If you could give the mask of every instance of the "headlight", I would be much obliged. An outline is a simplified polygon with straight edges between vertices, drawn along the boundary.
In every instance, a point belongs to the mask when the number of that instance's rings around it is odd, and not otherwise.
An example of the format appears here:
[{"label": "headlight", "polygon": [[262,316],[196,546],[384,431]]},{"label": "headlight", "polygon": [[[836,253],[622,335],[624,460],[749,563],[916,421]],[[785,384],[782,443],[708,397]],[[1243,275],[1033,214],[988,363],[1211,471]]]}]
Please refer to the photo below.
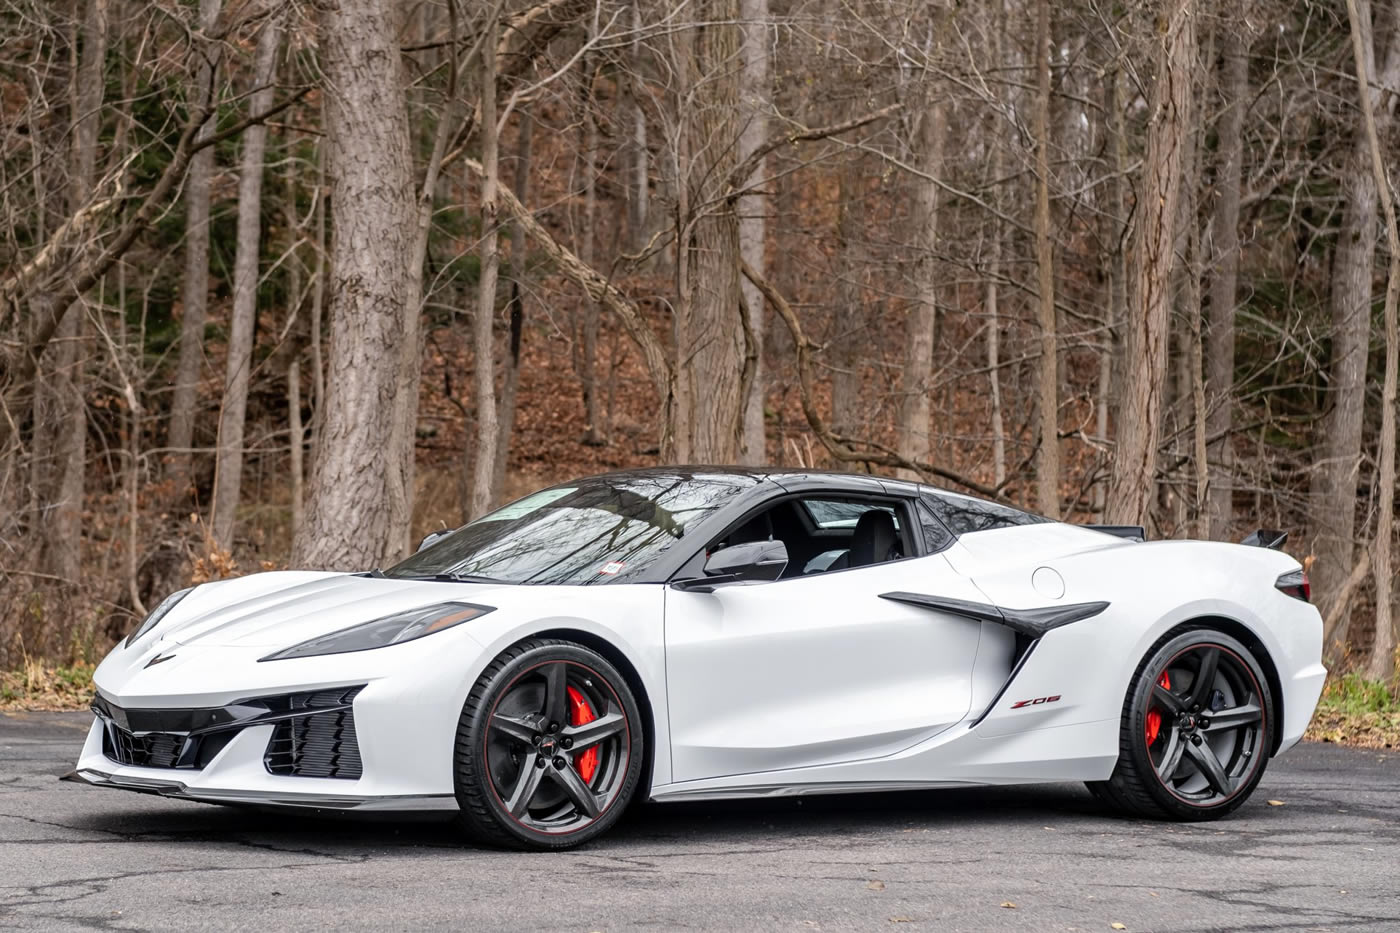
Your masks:
[{"label": "headlight", "polygon": [[264,661],[364,651],[404,642],[435,633],[482,616],[495,610],[491,607],[459,602],[446,602],[398,613],[322,636],[279,651],[259,659]]},{"label": "headlight", "polygon": [[125,645],[128,649],[145,634],[155,627],[179,602],[194,589],[190,587],[173,593],[160,603],[146,618],[135,631],[130,634],[125,641]]}]

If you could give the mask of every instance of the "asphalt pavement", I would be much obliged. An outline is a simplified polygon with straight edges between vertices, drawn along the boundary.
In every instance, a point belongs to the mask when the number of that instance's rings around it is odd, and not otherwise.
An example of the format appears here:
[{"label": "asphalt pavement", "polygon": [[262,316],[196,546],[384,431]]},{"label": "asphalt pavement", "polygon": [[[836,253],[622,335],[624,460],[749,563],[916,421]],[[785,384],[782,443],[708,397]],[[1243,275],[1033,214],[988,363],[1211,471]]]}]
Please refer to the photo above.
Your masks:
[{"label": "asphalt pavement", "polygon": [[623,930],[1250,931],[1400,931],[1400,753],[1305,744],[1273,762],[1253,800],[1226,821],[1194,825],[1149,823],[1107,816],[1077,784],[775,801],[651,806],[634,813],[607,838],[583,849],[557,854],[505,853],[464,845],[450,824],[325,819],[233,809],[58,782],[76,758],[89,719],[86,714],[22,713],[0,716],[0,928],[135,930]]}]

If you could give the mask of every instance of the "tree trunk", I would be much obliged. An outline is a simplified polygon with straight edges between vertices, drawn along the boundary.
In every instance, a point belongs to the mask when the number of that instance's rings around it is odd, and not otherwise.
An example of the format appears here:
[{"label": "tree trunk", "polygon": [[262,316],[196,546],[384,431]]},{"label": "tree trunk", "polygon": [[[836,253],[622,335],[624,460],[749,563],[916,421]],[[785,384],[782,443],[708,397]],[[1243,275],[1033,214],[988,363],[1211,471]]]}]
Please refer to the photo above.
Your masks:
[{"label": "tree trunk", "polygon": [[[1121,398],[1122,367],[1120,357],[1122,327],[1125,317],[1127,272],[1125,251],[1122,247],[1123,230],[1127,215],[1127,194],[1123,90],[1123,77],[1116,66],[1106,74],[1103,91],[1105,115],[1104,120],[1111,177],[1106,187],[1107,203],[1100,220],[1101,261],[1106,269],[1104,312],[1104,332],[1099,342],[1099,365],[1096,416],[1096,433],[1101,443],[1107,443],[1110,425],[1110,413]],[[1095,513],[1101,517],[1106,514],[1107,483],[1097,482],[1094,487],[1093,505]]]},{"label": "tree trunk", "polygon": [[627,179],[628,205],[628,231],[631,253],[639,252],[646,246],[647,238],[649,198],[649,159],[646,114],[642,103],[645,93],[645,85],[641,73],[642,44],[641,0],[631,0],[630,9],[632,36],[629,52],[625,102],[624,129],[629,137],[624,171]]},{"label": "tree trunk", "polygon": [[[1006,441],[1001,371],[1001,348],[1000,283],[1003,267],[1005,229],[999,216],[990,219],[988,266],[984,296],[986,365],[988,374],[991,441],[994,486],[1000,489],[1006,480]],[[996,109],[990,113],[987,125],[991,179],[1000,184],[1005,170],[1006,139],[1003,130],[1004,120],[1003,109],[1008,105],[1003,92],[998,90]],[[1001,62],[1006,44],[1006,12],[1003,0],[993,0],[988,9],[997,21],[990,34],[991,60]],[[997,207],[1003,209],[999,201]]]},{"label": "tree trunk", "polygon": [[1060,514],[1059,487],[1060,461],[1058,431],[1059,386],[1058,365],[1058,340],[1054,291],[1053,254],[1049,194],[1049,129],[1051,86],[1050,64],[1051,40],[1049,0],[1037,0],[1037,94],[1034,117],[1036,160],[1035,232],[1040,350],[1037,371],[1036,420],[1038,440],[1036,448],[1037,508],[1045,516],[1058,519]]},{"label": "tree trunk", "polygon": [[[1395,674],[1395,633],[1392,617],[1392,590],[1394,574],[1391,558],[1394,519],[1396,468],[1397,368],[1400,364],[1400,325],[1397,321],[1397,303],[1400,299],[1400,237],[1386,164],[1380,145],[1372,91],[1373,55],[1368,53],[1373,47],[1369,17],[1363,18],[1356,0],[1346,0],[1363,129],[1359,135],[1365,143],[1357,148],[1364,151],[1384,218],[1390,258],[1383,314],[1386,347],[1379,446],[1379,505],[1372,564],[1376,594],[1376,620],[1372,647],[1365,671],[1367,678],[1388,684]],[[1400,26],[1392,26],[1400,36]]]},{"label": "tree trunk", "polygon": [[1117,447],[1107,502],[1108,522],[1146,524],[1154,495],[1159,431],[1166,380],[1169,292],[1183,151],[1190,138],[1192,72],[1195,66],[1195,0],[1167,0],[1163,15],[1157,74],[1152,93],[1142,191],[1138,204],[1138,226],[1132,274],[1130,319],[1127,323],[1126,372],[1133,376],[1125,379]]},{"label": "tree trunk", "polygon": [[[938,243],[938,179],[942,178],[945,129],[945,105],[940,96],[942,89],[926,78],[923,112],[919,114],[915,145],[921,171],[928,177],[915,178],[911,213],[911,245],[915,252],[913,270],[915,296],[907,320],[907,351],[898,427],[898,453],[907,460],[927,463],[931,458],[931,405],[930,392],[937,327],[937,295],[939,282]],[[919,479],[917,471],[901,470],[906,479]]]},{"label": "tree trunk", "polygon": [[742,413],[740,389],[744,344],[741,322],[740,263],[738,219],[732,207],[710,208],[705,205],[723,194],[723,187],[737,165],[735,143],[739,136],[738,105],[738,72],[733,63],[740,60],[741,32],[738,22],[738,0],[703,0],[695,10],[702,25],[695,26],[694,53],[697,71],[692,105],[685,107],[681,132],[688,137],[685,184],[690,185],[689,211],[682,215],[691,233],[681,247],[688,252],[681,302],[685,307],[682,336],[677,348],[678,369],[683,370],[684,395],[678,406],[676,434],[689,440],[681,449],[696,463],[732,463],[737,459]]},{"label": "tree trunk", "polygon": [[[606,442],[602,428],[601,389],[597,375],[598,359],[599,309],[597,303],[585,294],[579,311],[573,348],[574,368],[579,378],[585,413],[584,444],[599,447]],[[598,168],[596,158],[599,142],[598,121],[592,92],[594,73],[589,71],[585,86],[583,125],[581,129],[584,137],[580,154],[584,192],[584,217],[580,258],[591,267],[596,264],[596,232]]]},{"label": "tree trunk", "polygon": [[[87,312],[81,307],[85,299],[78,296],[75,307],[66,314],[58,330],[58,351],[54,356],[52,374],[55,415],[57,419],[53,463],[46,468],[56,472],[57,480],[45,525],[45,570],[70,582],[81,576],[81,539],[86,467],[87,414],[85,390]],[[97,149],[100,130],[107,46],[108,0],[87,0],[81,4],[81,46],[77,47],[78,65],[73,74],[72,100],[73,114],[72,158],[68,199],[70,216],[85,207],[95,188]]]},{"label": "tree trunk", "polygon": [[[243,135],[240,159],[236,250],[233,275],[233,294],[223,395],[220,410],[211,527],[213,544],[222,551],[232,551],[236,514],[240,501],[245,420],[257,316],[257,294],[260,275],[262,190],[267,133],[265,124],[250,127]],[[252,92],[249,102],[251,112],[263,112],[273,103],[273,82],[281,33],[274,18],[263,24],[256,48]]]},{"label": "tree trunk", "polygon": [[302,400],[300,375],[301,358],[298,353],[288,365],[287,380],[290,469],[291,476],[290,491],[293,539],[297,536],[304,522],[304,448],[305,438],[301,410]]},{"label": "tree trunk", "polygon": [[[743,127],[738,143],[738,160],[743,161],[764,142],[768,133],[767,115],[771,108],[771,82],[769,52],[768,0],[741,0],[743,70],[741,96]],[[755,286],[744,279],[741,286],[753,346],[748,349],[756,356],[746,398],[741,400],[743,407],[743,426],[738,462],[747,465],[761,465],[767,462],[765,423],[765,378],[763,362],[764,298]],[[765,275],[766,218],[767,210],[766,200],[758,195],[739,198],[735,207],[739,213],[739,250],[744,262]],[[759,162],[752,176],[741,183],[748,184],[766,175],[767,160]]]},{"label": "tree trunk", "polygon": [[1208,408],[1206,434],[1217,439],[1208,454],[1214,462],[1206,512],[1205,537],[1226,538],[1233,515],[1231,482],[1233,465],[1232,437],[1235,330],[1234,322],[1240,254],[1239,227],[1243,154],[1242,129],[1249,93],[1249,40],[1243,33],[1247,26],[1242,17],[1224,28],[1221,76],[1222,112],[1219,119],[1213,234],[1212,275],[1210,287],[1207,372]]},{"label": "tree trunk", "polygon": [[[175,495],[182,499],[189,491],[191,479],[193,432],[198,403],[197,389],[200,382],[204,356],[203,342],[208,293],[210,190],[214,161],[214,147],[201,150],[192,157],[185,186],[186,215],[184,268],[180,293],[182,312],[178,359],[167,440],[169,455],[169,474],[174,481]],[[198,54],[205,56],[198,68],[194,92],[200,105],[211,96],[218,46],[214,42],[198,46]],[[212,31],[220,9],[220,0],[199,0],[199,27],[206,34]],[[212,121],[201,128],[198,138],[205,139],[213,130]]]},{"label": "tree trunk", "polygon": [[867,338],[867,312],[864,279],[870,265],[865,245],[866,231],[866,197],[863,164],[859,155],[852,155],[839,170],[836,236],[836,280],[827,341],[831,363],[832,429],[835,434],[846,437],[860,435],[864,416],[862,400],[862,345]]},{"label": "tree trunk", "polygon": [[[509,303],[509,326],[506,357],[504,362],[496,459],[492,486],[499,497],[505,488],[508,463],[517,407],[521,355],[525,318],[525,302],[527,262],[527,247],[523,225],[517,221],[512,224],[510,237],[511,295]],[[522,114],[519,128],[512,185],[517,199],[523,203],[527,201],[534,121]]]},{"label": "tree trunk", "polygon": [[1002,259],[1002,233],[999,222],[993,220],[987,281],[985,287],[986,341],[986,356],[989,384],[990,426],[992,437],[993,478],[995,487],[999,488],[1006,482],[1006,446],[1001,383],[999,287]]},{"label": "tree trunk", "polygon": [[[1355,520],[1362,452],[1366,379],[1369,345],[1373,266],[1378,224],[1376,181],[1369,164],[1368,145],[1364,131],[1358,128],[1350,155],[1340,180],[1346,204],[1333,263],[1331,301],[1333,329],[1329,385],[1331,407],[1323,423],[1323,456],[1312,482],[1313,551],[1316,556],[1312,576],[1320,607],[1326,615],[1352,565],[1356,540]],[[1365,74],[1376,74],[1369,0],[1360,0],[1358,5]],[[1389,125],[1388,108],[1376,108],[1377,133],[1384,137]],[[1400,29],[1393,32],[1387,70],[1400,49]],[[1380,90],[1372,86],[1369,103],[1375,109]]]},{"label": "tree trunk", "polygon": [[326,141],[334,209],[329,288],[331,325],[325,410],[302,531],[294,542],[293,563],[335,569],[363,569],[397,558],[406,547],[411,516],[412,460],[416,421],[419,298],[413,273],[415,201],[408,124],[398,46],[399,6],[394,0],[340,0],[322,11],[319,40],[326,85]]},{"label": "tree trunk", "polygon": [[498,6],[489,9],[481,58],[481,119],[480,138],[483,173],[480,201],[482,235],[479,249],[480,263],[477,304],[473,320],[474,392],[476,419],[476,448],[473,459],[474,469],[467,519],[480,516],[489,511],[494,499],[493,484],[498,436],[498,418],[495,388],[494,337],[495,302],[499,267],[499,138],[496,101],[496,47]]}]

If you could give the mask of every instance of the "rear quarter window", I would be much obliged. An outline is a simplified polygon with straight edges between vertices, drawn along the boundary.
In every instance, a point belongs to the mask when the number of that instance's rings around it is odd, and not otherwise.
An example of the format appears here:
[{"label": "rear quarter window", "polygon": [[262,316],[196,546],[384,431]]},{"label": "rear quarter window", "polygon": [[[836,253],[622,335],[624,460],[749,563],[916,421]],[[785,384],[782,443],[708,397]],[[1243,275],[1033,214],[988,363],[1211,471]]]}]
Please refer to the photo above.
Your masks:
[{"label": "rear quarter window", "polygon": [[924,492],[922,500],[954,535],[958,535],[1015,526],[1046,523],[1049,519],[1000,504],[947,492]]}]

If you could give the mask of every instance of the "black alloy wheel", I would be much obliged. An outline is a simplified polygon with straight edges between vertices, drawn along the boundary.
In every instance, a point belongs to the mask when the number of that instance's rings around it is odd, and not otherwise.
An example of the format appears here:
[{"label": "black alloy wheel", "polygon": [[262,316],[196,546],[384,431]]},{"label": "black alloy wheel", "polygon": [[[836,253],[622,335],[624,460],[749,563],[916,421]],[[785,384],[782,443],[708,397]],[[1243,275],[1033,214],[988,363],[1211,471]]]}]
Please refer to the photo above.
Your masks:
[{"label": "black alloy wheel", "polygon": [[478,841],[521,848],[558,849],[578,845],[608,830],[622,814],[640,782],[644,741],[637,704],[623,677],[602,656],[578,644],[537,638],[511,647],[491,663],[468,695],[458,728],[456,748],[456,790],[464,827]]},{"label": "black alloy wheel", "polygon": [[1218,819],[1241,805],[1259,784],[1271,753],[1274,702],[1259,662],[1243,644],[1222,632],[1200,627],[1165,638],[1140,664],[1126,699],[1120,734],[1120,758],[1109,781],[1090,784],[1096,795],[1128,813],[1184,821]]}]

